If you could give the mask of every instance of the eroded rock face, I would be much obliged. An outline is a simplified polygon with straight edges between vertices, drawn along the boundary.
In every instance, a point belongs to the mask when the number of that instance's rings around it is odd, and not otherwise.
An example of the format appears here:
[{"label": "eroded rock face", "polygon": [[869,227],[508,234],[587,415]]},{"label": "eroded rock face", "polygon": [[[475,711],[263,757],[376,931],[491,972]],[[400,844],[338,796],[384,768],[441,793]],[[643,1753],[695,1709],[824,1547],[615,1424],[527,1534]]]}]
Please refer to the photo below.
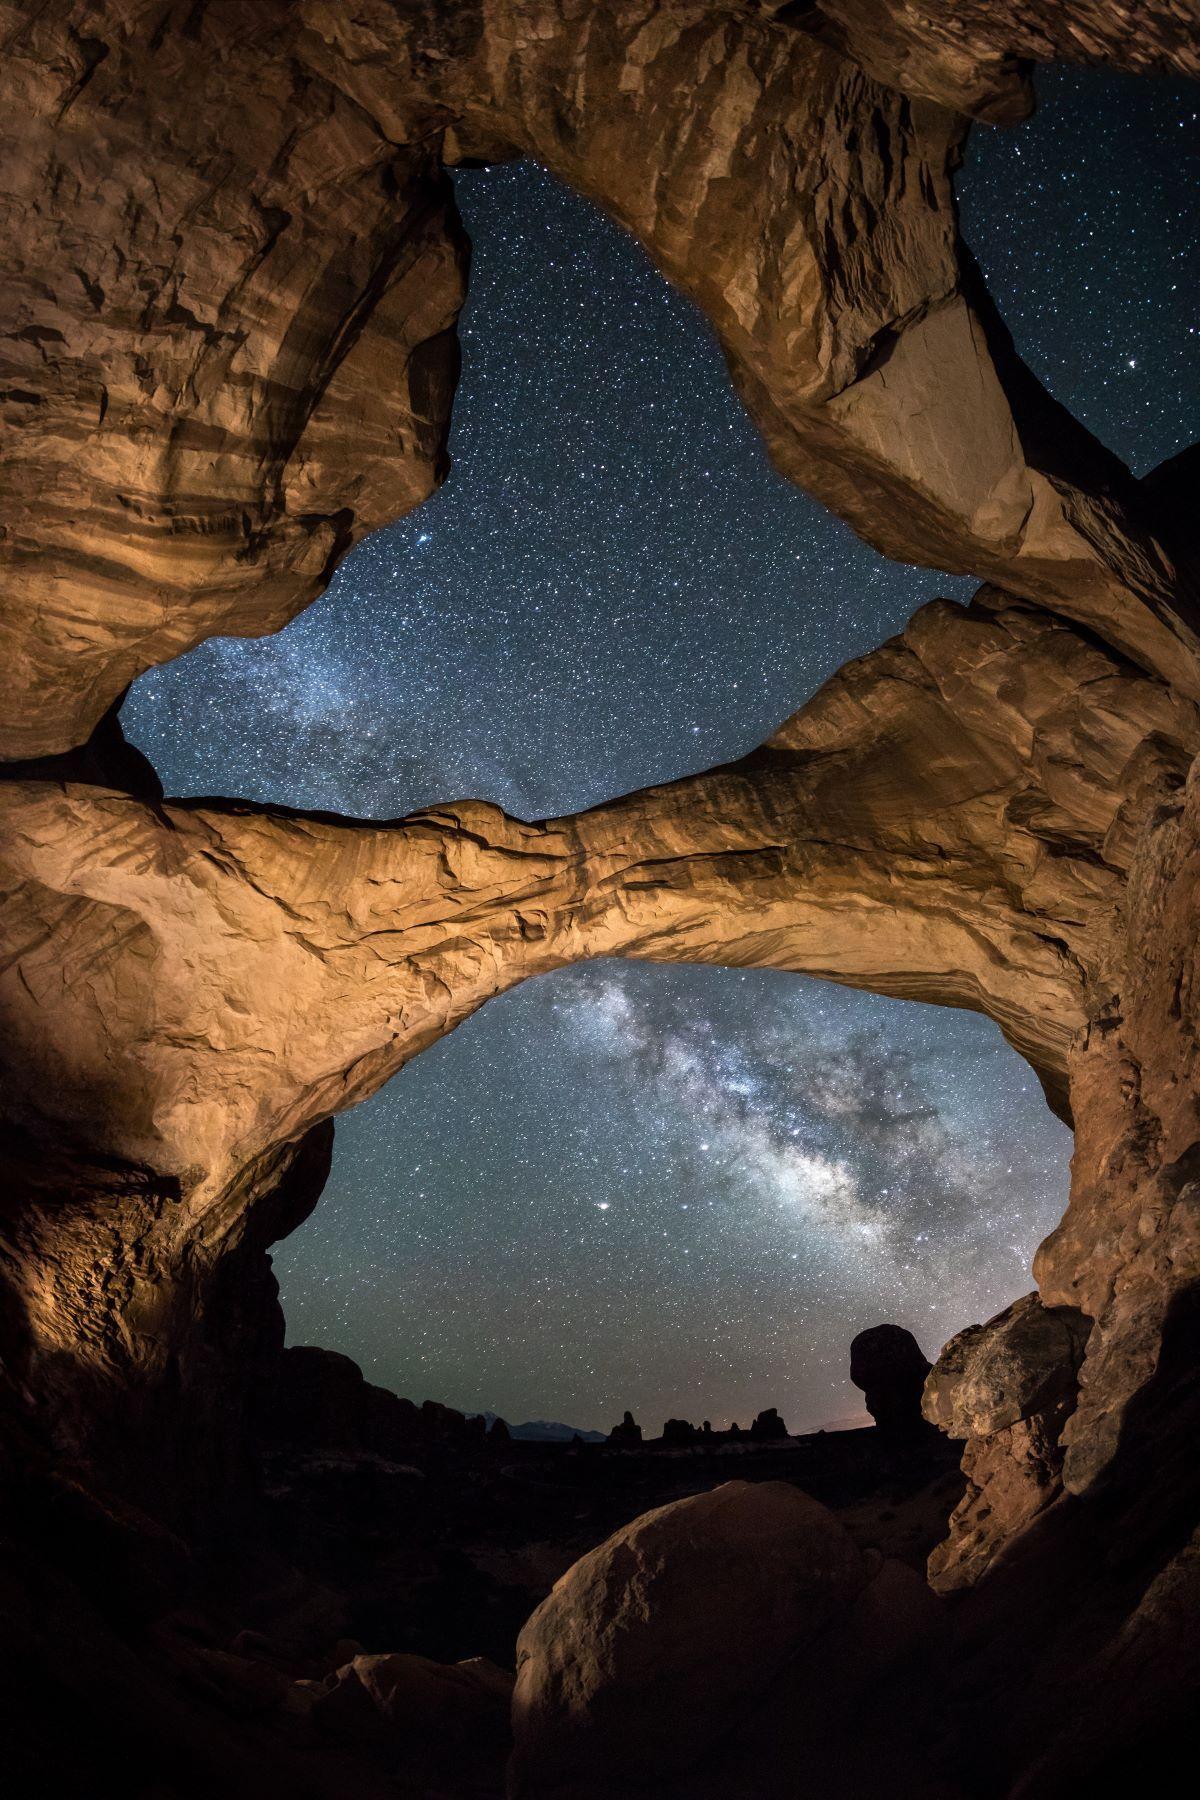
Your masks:
[{"label": "eroded rock face", "polygon": [[1024,1296],[985,1325],[970,1327],[947,1343],[924,1384],[924,1416],[955,1438],[985,1437],[1038,1414],[1051,1413],[1074,1404],[1074,1372],[1078,1370],[1090,1330],[1090,1321],[1073,1308],[1045,1306],[1036,1293]]},{"label": "eroded rock face", "polygon": [[166,10],[152,17],[126,1],[8,9],[1,205],[6,250],[0,388],[4,421],[3,756],[34,756],[79,745],[136,674],[215,633],[274,631],[320,592],[337,561],[362,533],[424,500],[446,470],[445,441],[458,361],[453,325],[465,291],[466,245],[434,145],[392,143],[297,55],[295,9],[279,0]]},{"label": "eroded rock face", "polygon": [[1193,1508],[1200,1498],[1195,1460],[1183,1450],[1200,1422],[1200,1400],[1195,1379],[1200,1262],[1200,1130],[1197,1113],[1200,982],[1197,971],[1200,876],[1200,784],[1194,769],[1181,796],[1154,811],[1131,869],[1126,908],[1128,928],[1120,980],[1108,1007],[1098,1010],[1072,1053],[1072,1091],[1079,1111],[1071,1206],[1035,1258],[1034,1271],[1047,1303],[1079,1307],[1096,1321],[1080,1376],[1080,1403],[1065,1429],[1065,1484],[1073,1494],[1087,1493],[1123,1462],[1125,1495],[1154,1468],[1141,1502],[1151,1513]]},{"label": "eroded rock face", "polygon": [[[11,1061],[7,1103],[14,1139],[12,1189],[22,1203],[1,1226],[10,1245],[9,1359],[30,1390],[85,1380],[93,1415],[104,1386],[144,1380],[208,1309],[205,1286],[243,1230],[250,1196],[281,1172],[299,1135],[367,1093],[493,995],[523,978],[596,954],[752,964],[812,972],[898,995],[974,1006],[994,1017],[1065,1109],[1070,1051],[1096,1002],[1123,980],[1122,896],[1147,825],[1173,806],[1200,737],[1196,706],[1056,618],[986,589],[969,609],[933,601],[897,639],[839,673],[762,750],[732,766],[615,801],[574,819],[524,825],[481,803],[457,804],[382,827],[228,803],[161,803],[74,781],[11,780],[0,786],[11,962],[0,983]],[[56,1162],[65,1135],[131,1203],[122,1223]],[[128,1272],[118,1283],[96,1279],[98,1244]]]},{"label": "eroded rock face", "polygon": [[915,97],[927,98],[992,123],[1012,123],[1027,117],[1034,107],[1029,63],[1059,61],[1098,64],[1144,74],[1200,75],[1200,15],[1192,0],[1146,0],[1134,10],[1098,0],[1060,0],[1042,5],[1024,0],[823,0],[804,10],[797,24],[836,44],[877,78]]},{"label": "eroded rock face", "polygon": [[[805,970],[906,996],[953,1001],[989,1011],[1064,1103],[1069,1047],[1086,1020],[1091,992],[1110,989],[1117,975],[1116,911],[1143,820],[1173,798],[1200,737],[1196,708],[1052,618],[988,592],[970,610],[935,601],[896,640],[837,675],[761,752],[730,768],[629,797],[574,819],[527,826],[477,802],[378,827],[237,805],[160,804],[81,784],[10,780],[0,791],[9,885],[7,935],[17,954],[0,984],[12,1063],[7,1105],[32,1162],[45,1161],[66,1132],[89,1156],[116,1159],[144,1217],[136,1236],[145,1272],[125,1289],[93,1282],[98,1223],[91,1203],[66,1202],[52,1175],[14,1172],[28,1199],[11,1229],[19,1306],[14,1366],[90,1363],[115,1378],[161,1344],[173,1297],[164,1273],[189,1250],[189,1292],[240,1231],[248,1192],[307,1129],[359,1098],[503,987],[585,955],[619,953],[666,960],[723,960]],[[67,933],[73,948],[68,982],[59,963]]]},{"label": "eroded rock face", "polygon": [[1011,1543],[1062,1492],[1062,1429],[1076,1403],[1079,1371],[1092,1323],[1074,1307],[1046,1307],[1036,1294],[1026,1295],[985,1325],[971,1327],[950,1340],[924,1383],[924,1417],[953,1437],[968,1440],[963,1465],[969,1487],[950,1518],[948,1537],[929,1559],[930,1580],[939,1592],[971,1584],[985,1573],[996,1553]]},{"label": "eroded rock face", "polygon": [[[199,1474],[236,1487],[245,1380],[282,1341],[265,1250],[315,1203],[329,1154],[329,1121],[504,987],[582,957],[610,954],[778,967],[987,1012],[1079,1129],[1071,1208],[1037,1259],[1042,1307],[1093,1321],[1070,1418],[1078,1343],[1025,1304],[941,1364],[936,1406],[965,1426],[974,1499],[957,1521],[938,1580],[973,1582],[1060,1491],[1121,1508],[1130,1533],[1174,1542],[1195,1490],[1172,1443],[1189,1442],[1197,1292],[1197,794],[1200,688],[1187,453],[1138,484],[1023,369],[957,239],[951,185],[968,113],[1014,118],[1028,103],[1022,60],[1064,54],[1133,69],[1195,70],[1189,6],[1158,0],[1132,14],[1075,0],[1037,7],[833,0],[811,8],[674,0],[664,4],[284,5],[28,4],[6,29],[1,192],[8,270],[0,354],[5,609],[0,639],[6,1132],[0,1228],[4,1400],[61,1455],[101,1458],[119,1483],[194,1492]],[[744,761],[561,820],[526,824],[472,801],[379,827],[227,802],[171,804],[121,743],[112,710],[132,675],[213,633],[271,631],[314,597],[357,535],[420,502],[442,476],[466,261],[444,165],[533,154],[619,218],[710,319],[777,464],[887,553],[988,579],[970,609],[932,601],[895,640],[848,667]]]}]

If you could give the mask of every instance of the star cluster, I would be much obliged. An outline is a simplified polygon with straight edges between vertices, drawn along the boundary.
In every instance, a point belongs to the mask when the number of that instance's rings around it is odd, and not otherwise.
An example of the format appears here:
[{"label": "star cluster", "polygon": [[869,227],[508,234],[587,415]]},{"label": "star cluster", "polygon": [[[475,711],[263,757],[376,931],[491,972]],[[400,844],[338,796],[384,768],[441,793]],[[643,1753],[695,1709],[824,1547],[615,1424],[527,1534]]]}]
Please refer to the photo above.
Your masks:
[{"label": "star cluster", "polygon": [[[764,972],[597,963],[541,979],[495,1001],[338,1124],[334,1172],[316,1215],[275,1256],[292,1340],[324,1343],[357,1357],[370,1377],[418,1398],[603,1427],[629,1406],[653,1428],[670,1413],[727,1421],[776,1403],[796,1428],[859,1412],[846,1372],[849,1337],[885,1317],[913,1328],[926,1349],[1030,1287],[1029,1256],[1065,1204],[1069,1134],[1047,1113],[1035,1079],[985,1020]],[[454,179],[475,254],[448,484],[423,509],[361,545],[321,600],[280,634],[259,642],[215,640],[137,683],[122,720],[176,794],[221,793],[379,817],[474,793],[530,818],[566,811],[747,752],[847,658],[871,648],[935,592],[964,599],[974,584],[886,562],[771,470],[705,325],[617,229],[533,164],[457,175]],[[1189,440],[1180,396],[1200,392],[1194,299],[1200,280],[1186,226],[1198,130],[1190,89],[1056,70],[1042,79],[1043,113],[1017,132],[975,131],[960,185],[965,230],[1022,351],[1045,383],[1140,474]]]}]

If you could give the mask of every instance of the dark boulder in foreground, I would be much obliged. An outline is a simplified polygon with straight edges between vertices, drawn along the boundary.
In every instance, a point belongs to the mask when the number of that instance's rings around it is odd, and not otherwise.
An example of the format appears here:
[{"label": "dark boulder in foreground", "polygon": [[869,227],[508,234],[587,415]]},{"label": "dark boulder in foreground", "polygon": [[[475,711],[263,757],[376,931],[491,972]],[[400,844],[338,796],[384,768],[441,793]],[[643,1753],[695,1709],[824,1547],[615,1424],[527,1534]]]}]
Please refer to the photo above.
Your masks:
[{"label": "dark boulder in foreground", "polygon": [[512,1677],[483,1657],[444,1665],[422,1656],[403,1654],[358,1654],[321,1684],[298,1683],[294,1710],[306,1711],[317,1738],[376,1752],[402,1770],[406,1783],[434,1783],[440,1791],[448,1781],[455,1793],[486,1787],[508,1744]]},{"label": "dark boulder in foreground", "polygon": [[509,1793],[513,1800],[533,1800],[534,1796],[668,1792],[747,1719],[789,1669],[798,1669],[814,1699],[823,1682],[824,1646],[834,1631],[855,1635],[855,1665],[887,1651],[893,1615],[900,1618],[906,1645],[926,1631],[938,1605],[915,1573],[858,1548],[833,1514],[789,1483],[731,1483],[644,1514],[573,1565],[526,1624],[518,1640]]},{"label": "dark boulder in foreground", "polygon": [[859,1333],[852,1341],[850,1353],[850,1379],[864,1391],[866,1406],[880,1429],[896,1436],[917,1436],[923,1431],[922,1400],[923,1386],[932,1366],[910,1331],[897,1325],[884,1323]]}]

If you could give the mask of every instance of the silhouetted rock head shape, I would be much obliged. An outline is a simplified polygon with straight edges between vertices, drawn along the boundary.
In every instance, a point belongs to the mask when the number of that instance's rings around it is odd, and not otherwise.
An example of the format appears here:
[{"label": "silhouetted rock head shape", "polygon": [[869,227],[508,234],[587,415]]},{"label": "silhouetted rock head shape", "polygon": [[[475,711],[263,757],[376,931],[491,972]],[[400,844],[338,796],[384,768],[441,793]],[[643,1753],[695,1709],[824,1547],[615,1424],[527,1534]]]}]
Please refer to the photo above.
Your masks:
[{"label": "silhouetted rock head shape", "polygon": [[894,1434],[919,1433],[923,1425],[921,1410],[922,1391],[931,1367],[911,1331],[893,1324],[881,1324],[858,1334],[851,1343],[850,1370],[852,1381],[864,1391],[867,1408],[880,1428]]},{"label": "silhouetted rock head shape", "polygon": [[642,1428],[634,1421],[631,1411],[625,1410],[621,1424],[613,1427],[609,1435],[609,1443],[618,1447],[640,1445],[642,1441]]}]

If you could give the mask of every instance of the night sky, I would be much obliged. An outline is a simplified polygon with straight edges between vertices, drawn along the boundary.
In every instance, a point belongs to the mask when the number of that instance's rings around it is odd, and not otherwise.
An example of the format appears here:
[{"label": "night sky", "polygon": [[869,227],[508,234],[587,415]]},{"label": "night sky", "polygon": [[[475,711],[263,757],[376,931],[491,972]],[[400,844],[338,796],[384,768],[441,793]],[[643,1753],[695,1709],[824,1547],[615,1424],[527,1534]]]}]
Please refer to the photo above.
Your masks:
[{"label": "night sky", "polygon": [[[415,1398],[606,1427],[629,1405],[650,1429],[672,1413],[724,1423],[775,1403],[795,1430],[860,1413],[846,1370],[849,1338],[882,1318],[911,1326],[926,1350],[1030,1288],[1029,1257],[1065,1205],[1070,1136],[1046,1111],[1036,1080],[986,1020],[771,973],[604,962],[534,981],[492,1003],[338,1124],[334,1171],[314,1218],[275,1252],[291,1339],[350,1353],[372,1378]],[[744,754],[845,660],[878,643],[935,593],[965,599],[974,584],[887,563],[771,471],[704,324],[618,229],[532,164],[456,175],[458,200],[475,248],[447,485],[423,509],[361,545],[320,601],[273,639],[213,641],[136,683],[122,720],[176,795],[222,793],[385,818],[437,801],[478,794],[533,819]],[[959,187],[965,230],[1024,355],[1048,386],[1140,474],[1199,435],[1183,404],[1200,393],[1191,200],[1198,170],[1194,89],[1057,70],[1041,78],[1042,112],[1015,133],[976,128]]]}]

